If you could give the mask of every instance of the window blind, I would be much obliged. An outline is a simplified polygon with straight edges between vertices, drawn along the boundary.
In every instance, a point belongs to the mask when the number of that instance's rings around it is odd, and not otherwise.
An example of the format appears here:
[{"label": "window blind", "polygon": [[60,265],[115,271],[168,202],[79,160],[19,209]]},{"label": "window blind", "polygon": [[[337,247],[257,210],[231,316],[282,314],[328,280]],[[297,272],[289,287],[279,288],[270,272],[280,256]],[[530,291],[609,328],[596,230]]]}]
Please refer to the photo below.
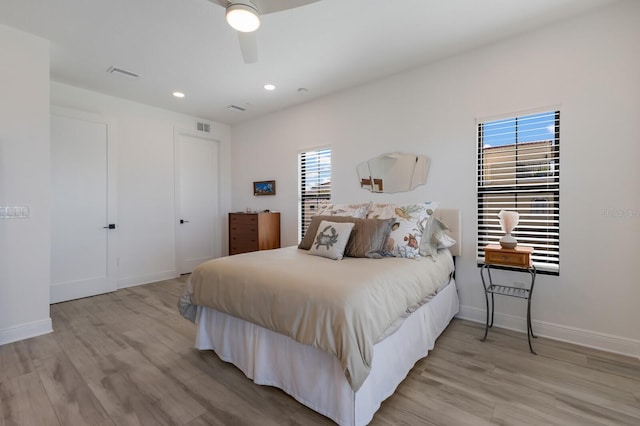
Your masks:
[{"label": "window blind", "polygon": [[318,210],[321,204],[330,202],[331,194],[331,149],[328,147],[299,153],[298,157],[299,169],[299,230],[298,241],[302,239],[313,217]]},{"label": "window blind", "polygon": [[559,206],[560,184],[560,111],[547,112],[478,123],[478,163],[477,176],[478,218],[477,259],[479,264],[484,263],[484,245],[489,244],[499,244],[499,239],[504,235],[497,215],[500,210],[518,211],[520,218],[518,225],[512,233],[520,245],[530,246],[534,248],[532,260],[538,271],[559,275],[559,237],[560,211]]}]

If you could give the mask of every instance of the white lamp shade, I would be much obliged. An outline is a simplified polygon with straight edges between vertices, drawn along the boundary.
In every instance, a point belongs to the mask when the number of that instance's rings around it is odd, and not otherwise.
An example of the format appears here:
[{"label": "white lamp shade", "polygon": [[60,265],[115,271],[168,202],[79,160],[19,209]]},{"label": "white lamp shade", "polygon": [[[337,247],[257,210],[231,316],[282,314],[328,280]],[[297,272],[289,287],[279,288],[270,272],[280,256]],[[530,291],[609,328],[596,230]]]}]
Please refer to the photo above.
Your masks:
[{"label": "white lamp shade", "polygon": [[236,30],[242,32],[252,32],[258,29],[260,25],[260,19],[257,10],[250,6],[245,4],[239,4],[235,3],[228,6],[226,10],[226,19],[229,25]]}]

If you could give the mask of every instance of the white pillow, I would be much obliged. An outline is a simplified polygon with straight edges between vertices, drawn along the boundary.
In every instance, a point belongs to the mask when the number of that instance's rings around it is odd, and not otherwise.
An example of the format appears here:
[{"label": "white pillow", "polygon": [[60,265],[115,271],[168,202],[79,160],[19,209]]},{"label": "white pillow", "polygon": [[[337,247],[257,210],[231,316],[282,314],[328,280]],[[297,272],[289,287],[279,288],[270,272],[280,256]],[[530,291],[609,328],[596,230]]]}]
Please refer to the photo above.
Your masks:
[{"label": "white pillow", "polygon": [[419,249],[425,224],[440,204],[436,202],[428,202],[426,203],[420,203],[397,205],[399,204],[372,204],[368,217],[382,219],[395,218],[396,222],[392,227],[384,247],[383,252],[386,256],[391,256],[416,259],[420,257]]},{"label": "white pillow", "polygon": [[438,249],[442,249],[451,247],[457,242],[444,232],[449,228],[438,219],[432,216],[426,222],[420,245],[419,254],[423,256],[429,256],[433,257],[437,252]]},{"label": "white pillow", "polygon": [[309,251],[310,254],[329,258],[335,260],[339,260],[343,258],[345,249],[349,239],[352,230],[355,224],[350,222],[338,223],[323,220],[319,226],[312,245]]}]

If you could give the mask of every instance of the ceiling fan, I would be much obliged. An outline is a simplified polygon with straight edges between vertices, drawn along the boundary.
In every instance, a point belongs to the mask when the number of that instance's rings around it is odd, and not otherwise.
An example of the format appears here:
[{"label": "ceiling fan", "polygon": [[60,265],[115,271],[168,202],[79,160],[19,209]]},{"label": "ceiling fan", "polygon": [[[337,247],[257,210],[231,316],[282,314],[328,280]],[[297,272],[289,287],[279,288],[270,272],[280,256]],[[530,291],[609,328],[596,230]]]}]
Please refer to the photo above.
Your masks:
[{"label": "ceiling fan", "polygon": [[320,0],[208,0],[214,3],[226,8],[226,20],[231,27],[237,30],[241,52],[245,63],[256,63],[258,58],[256,36],[254,31],[258,29],[260,25],[260,16],[302,6],[318,1]]}]

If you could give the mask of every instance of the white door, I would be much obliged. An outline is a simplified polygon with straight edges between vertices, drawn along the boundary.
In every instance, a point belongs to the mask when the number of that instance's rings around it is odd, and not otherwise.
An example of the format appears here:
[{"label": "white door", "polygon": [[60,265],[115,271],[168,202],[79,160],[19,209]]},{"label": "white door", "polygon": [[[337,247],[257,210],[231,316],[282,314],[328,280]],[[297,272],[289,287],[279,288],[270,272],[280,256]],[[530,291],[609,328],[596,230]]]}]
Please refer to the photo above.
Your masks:
[{"label": "white door", "polygon": [[109,172],[113,167],[108,138],[108,125],[90,114],[54,109],[51,119],[52,224],[51,279],[51,303],[80,298],[116,290],[115,229],[115,222],[108,220],[114,218],[113,210],[114,186],[112,182],[114,174]]},{"label": "white door", "polygon": [[218,193],[218,154],[219,147],[217,141],[184,131],[176,133],[176,183],[177,201],[176,206],[177,226],[177,266],[180,274],[190,273],[198,265],[203,262],[220,256],[220,245],[218,229],[220,223]]}]

